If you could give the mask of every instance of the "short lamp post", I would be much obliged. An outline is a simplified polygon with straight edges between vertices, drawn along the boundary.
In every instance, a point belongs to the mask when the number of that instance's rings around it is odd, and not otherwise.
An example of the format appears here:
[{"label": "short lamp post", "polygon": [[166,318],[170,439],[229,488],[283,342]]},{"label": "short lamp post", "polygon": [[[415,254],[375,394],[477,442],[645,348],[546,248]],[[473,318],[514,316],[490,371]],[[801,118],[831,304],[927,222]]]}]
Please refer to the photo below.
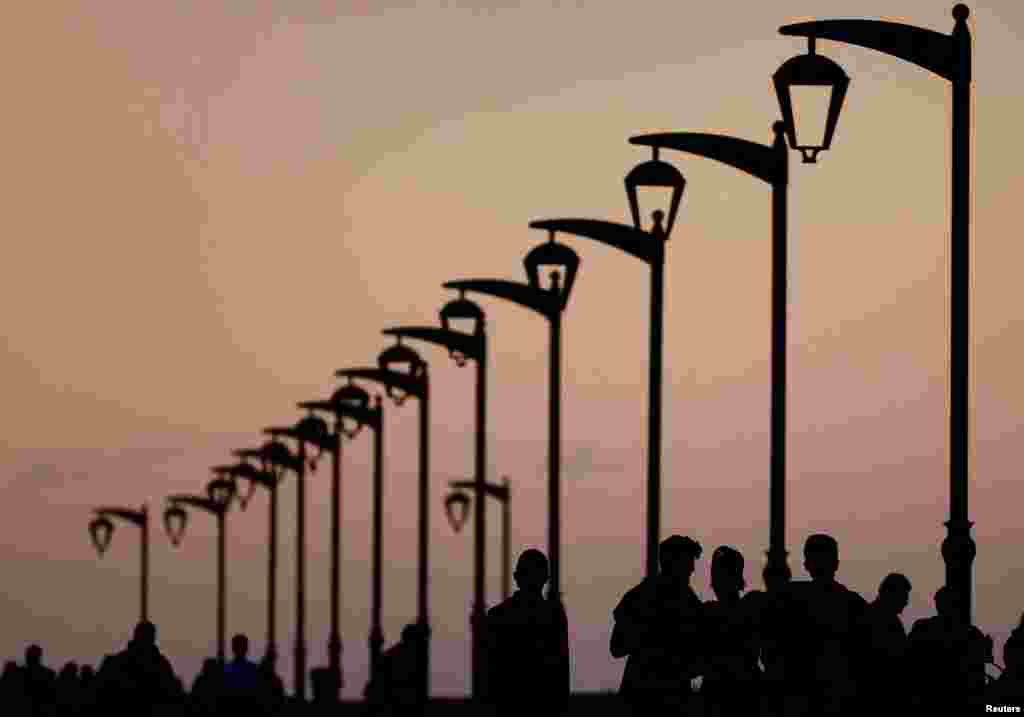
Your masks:
[{"label": "short lamp post", "polygon": [[218,535],[217,542],[217,658],[223,665],[225,658],[226,591],[226,553],[225,518],[236,491],[234,480],[222,475],[207,483],[207,496],[178,494],[167,497],[168,505],[164,513],[164,523],[167,534],[174,546],[178,546],[182,540],[187,522],[187,515],[184,506],[205,510],[216,518]]},{"label": "short lamp post", "polygon": [[418,700],[424,708],[429,698],[430,656],[430,633],[428,579],[429,573],[429,516],[428,505],[429,483],[429,410],[430,400],[428,364],[411,348],[402,344],[400,338],[397,343],[385,349],[378,357],[378,367],[342,369],[336,372],[336,377],[372,381],[384,386],[388,396],[400,407],[409,396],[419,399],[419,447],[418,518],[417,640]]},{"label": "short lamp post", "polygon": [[95,518],[89,523],[89,531],[92,542],[101,558],[110,545],[114,529],[113,517],[133,524],[140,528],[140,621],[148,621],[149,563],[149,531],[147,506],[143,505],[139,510],[117,507],[102,507],[94,509]]}]

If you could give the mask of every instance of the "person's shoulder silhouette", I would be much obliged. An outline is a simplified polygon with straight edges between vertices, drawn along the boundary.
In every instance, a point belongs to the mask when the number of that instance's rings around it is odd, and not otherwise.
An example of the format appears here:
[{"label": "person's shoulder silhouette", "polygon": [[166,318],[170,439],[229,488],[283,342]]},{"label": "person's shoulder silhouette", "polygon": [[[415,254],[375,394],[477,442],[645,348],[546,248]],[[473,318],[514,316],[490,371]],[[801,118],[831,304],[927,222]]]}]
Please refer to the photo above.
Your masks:
[{"label": "person's shoulder silhouette", "polygon": [[543,589],[549,578],[548,560],[539,550],[531,549],[523,552],[517,561],[514,576],[518,589],[511,597],[487,611],[484,629],[487,647],[488,683],[491,697],[504,711],[521,709],[528,705],[561,710],[568,691],[568,631],[564,612],[558,602],[544,597]]},{"label": "person's shoulder silhouette", "polygon": [[620,692],[630,702],[637,700],[678,700],[691,692],[690,680],[697,675],[698,660],[705,650],[702,641],[704,606],[689,584],[697,561],[702,552],[699,543],[688,537],[673,535],[659,545],[660,572],[657,576],[649,577],[627,592],[613,612],[614,624],[610,642],[610,653],[616,657],[627,656]]}]

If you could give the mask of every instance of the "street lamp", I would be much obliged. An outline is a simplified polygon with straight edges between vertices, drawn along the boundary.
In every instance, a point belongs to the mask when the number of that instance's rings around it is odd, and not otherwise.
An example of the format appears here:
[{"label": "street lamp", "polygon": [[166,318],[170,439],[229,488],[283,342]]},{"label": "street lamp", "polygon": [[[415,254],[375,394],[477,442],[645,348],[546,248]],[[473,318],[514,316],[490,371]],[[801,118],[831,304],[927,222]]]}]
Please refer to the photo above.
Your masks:
[{"label": "street lamp", "polygon": [[[419,399],[418,561],[417,610],[417,623],[420,628],[417,632],[418,695],[421,705],[425,705],[429,697],[430,655],[430,638],[428,581],[429,569],[429,518],[428,503],[429,481],[429,407],[430,399],[428,366],[414,350],[402,344],[399,337],[397,343],[385,349],[378,357],[378,367],[342,369],[336,372],[336,377],[373,381],[384,386],[388,396],[400,407],[409,396]],[[375,515],[379,516],[377,497],[375,488]],[[380,545],[380,533],[375,536],[375,548]],[[404,367],[403,371],[391,367]]]},{"label": "street lamp", "polygon": [[[294,698],[300,702],[305,702],[306,664],[305,574],[306,536],[305,513],[306,509],[305,488],[306,466],[315,471],[316,463],[322,452],[330,448],[331,440],[326,423],[320,418],[311,415],[303,418],[291,427],[268,427],[262,432],[274,438],[288,437],[298,442],[298,454],[293,463],[296,473],[297,498],[296,561],[296,610],[294,680]],[[317,450],[317,456],[311,459],[307,457],[307,443],[311,443]]]},{"label": "street lamp", "polygon": [[[531,222],[530,227],[568,233],[591,239],[620,250],[647,263],[651,270],[649,373],[647,520],[646,569],[648,577],[658,573],[658,547],[660,539],[661,457],[664,285],[665,246],[675,222],[686,181],[677,169],[658,158],[659,147],[653,146],[653,159],[639,164],[624,179],[634,226],[588,219],[556,219]],[[644,188],[663,188],[671,190],[667,216],[661,208],[652,212],[652,223],[649,231],[645,231],[642,224],[638,190]]]},{"label": "street lamp", "polygon": [[336,391],[328,401],[310,401],[299,403],[298,407],[312,411],[324,411],[334,415],[334,428],[329,441],[332,458],[331,507],[331,562],[330,585],[330,632],[328,640],[329,672],[333,680],[333,699],[337,699],[337,691],[342,687],[342,667],[341,662],[342,644],[340,630],[341,492],[342,436],[353,438],[360,430],[364,421],[373,422],[373,415],[368,406],[369,396],[365,390],[350,383]]},{"label": "street lamp", "polygon": [[377,677],[384,639],[381,623],[382,601],[381,586],[382,562],[383,492],[382,480],[383,430],[381,398],[375,396],[371,407],[369,393],[349,380],[334,392],[329,400],[299,403],[300,408],[329,412],[335,416],[335,428],[339,449],[337,467],[332,477],[332,560],[331,583],[331,635],[329,639],[329,654],[338,684],[341,684],[341,657],[342,645],[339,626],[340,566],[341,545],[340,540],[340,450],[341,435],[353,440],[365,425],[374,430],[373,527],[371,602],[371,628],[369,637],[370,681]]},{"label": "street lamp", "polygon": [[[398,339],[409,338],[420,340],[447,348],[450,355],[461,368],[469,359],[476,362],[475,479],[475,489],[481,498],[481,508],[476,512],[474,548],[474,598],[470,622],[472,630],[472,697],[479,700],[483,692],[483,623],[486,607],[486,558],[485,554],[486,512],[482,509],[486,478],[486,460],[487,370],[485,314],[477,304],[465,298],[464,292],[460,292],[459,297],[447,303],[439,312],[441,328],[430,326],[411,326],[386,329],[383,333]],[[465,327],[465,331],[453,329],[455,325]]]},{"label": "street lamp", "polygon": [[164,513],[165,528],[173,545],[179,546],[187,523],[187,514],[182,506],[188,506],[204,510],[213,515],[217,521],[218,538],[217,563],[218,586],[217,597],[217,658],[222,664],[225,659],[226,585],[226,555],[225,516],[235,495],[234,482],[222,474],[208,484],[206,496],[178,494],[167,497],[168,505]]},{"label": "street lamp", "polygon": [[[945,523],[947,534],[941,549],[946,571],[946,585],[963,595],[964,619],[971,621],[972,585],[971,571],[977,548],[970,532],[973,524],[968,517],[969,444],[970,440],[969,405],[970,185],[971,36],[967,23],[969,7],[958,3],[951,11],[956,24],[949,35],[910,25],[867,19],[845,19],[804,22],[779,28],[782,35],[807,37],[813,58],[815,38],[822,38],[873,49],[915,64],[949,81],[952,85],[951,162],[950,403],[949,431],[950,519]],[[798,61],[810,64],[811,60],[794,58],[781,67],[775,78],[791,144],[797,149],[805,149],[796,143],[797,135],[789,95],[796,81],[789,73]],[[838,115],[845,86],[841,81],[834,86],[823,150],[827,146]],[[841,80],[832,69],[832,78]]]},{"label": "street lamp", "polygon": [[[503,507],[502,534],[502,553],[503,557],[502,582],[502,591],[503,599],[507,600],[511,593],[511,569],[510,508],[511,498],[509,480],[505,476],[500,484],[486,483],[484,487],[485,495],[495,498],[501,502]],[[451,491],[445,499],[446,514],[455,533],[461,532],[468,518],[468,513],[472,506],[472,499],[467,490],[476,490],[477,486],[475,481],[454,481],[449,484]]]},{"label": "street lamp", "polygon": [[140,553],[140,622],[148,621],[149,564],[149,539],[148,510],[145,504],[138,510],[118,507],[103,507],[94,509],[95,518],[89,524],[90,537],[101,558],[111,541],[115,525],[110,518],[119,518],[139,527],[141,536]]},{"label": "street lamp", "polygon": [[787,222],[788,154],[783,136],[786,129],[785,123],[776,121],[772,126],[775,141],[769,146],[725,135],[687,132],[652,134],[630,138],[632,144],[671,149],[708,158],[733,167],[770,185],[772,189],[772,275],[770,454],[770,513],[769,546],[764,574],[766,584],[776,584],[775,579],[789,574],[785,546],[785,478],[787,354]]},{"label": "street lamp", "polygon": [[[269,510],[267,617],[266,655],[271,658],[277,655],[276,641],[277,525],[277,514],[278,486],[284,475],[284,467],[273,461],[272,457],[276,452],[272,445],[274,441],[268,441],[258,449],[239,449],[232,453],[243,461],[227,468],[236,479],[248,480],[248,489],[237,493],[239,505],[244,510],[254,493],[258,484],[270,493]],[[260,461],[260,469],[248,463],[248,459],[256,459]],[[291,456],[286,446],[279,445],[286,455]]]},{"label": "street lamp", "polygon": [[[580,261],[578,256],[570,247],[554,241],[555,230],[549,230],[549,241],[535,247],[525,257],[524,264],[529,280],[528,284],[500,279],[473,279],[453,281],[443,284],[444,288],[481,293],[504,299],[534,311],[548,320],[550,329],[549,370],[549,428],[548,453],[549,491],[548,554],[551,573],[549,597],[561,607],[560,555],[561,551],[560,515],[561,491],[560,473],[561,425],[560,417],[561,395],[561,319],[575,281]],[[542,285],[541,268],[547,271],[551,283],[546,288]]]}]

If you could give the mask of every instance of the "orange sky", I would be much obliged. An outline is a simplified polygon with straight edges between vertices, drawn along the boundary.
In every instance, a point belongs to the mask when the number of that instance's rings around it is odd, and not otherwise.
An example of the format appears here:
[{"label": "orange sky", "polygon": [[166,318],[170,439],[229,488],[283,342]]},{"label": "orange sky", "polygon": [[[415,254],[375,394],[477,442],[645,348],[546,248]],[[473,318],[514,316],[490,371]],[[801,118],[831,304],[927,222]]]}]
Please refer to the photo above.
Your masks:
[{"label": "orange sky", "polygon": [[[124,643],[137,611],[137,542],[129,527],[119,528],[107,557],[98,561],[85,533],[91,506],[108,503],[160,506],[164,494],[202,490],[208,467],[259,441],[260,427],[295,420],[294,402],[328,395],[335,369],[374,361],[387,325],[432,323],[447,297],[441,282],[474,275],[522,279],[521,258],[544,234],[526,228],[535,219],[574,215],[628,221],[622,176],[650,154],[627,144],[628,136],[652,131],[712,131],[768,143],[778,110],[769,75],[805,44],[776,34],[779,25],[814,17],[885,17],[892,3],[825,0],[754,4],[731,0],[689,8],[685,3],[405,3],[263,2],[27,5],[6,10],[0,28],[0,81],[6,89],[2,142],[6,269],[0,282],[0,371],[5,378],[0,549],[5,570],[0,621],[0,653],[19,658],[30,640],[44,643],[48,662],[93,661]],[[833,146],[814,167],[793,159],[790,192],[790,390],[787,548],[799,577],[801,541],[811,532],[830,531],[841,544],[840,579],[870,599],[885,572],[903,570],[915,584],[905,623],[926,615],[944,572],[938,549],[947,515],[948,192],[949,89],[926,71],[871,51],[820,41],[817,49],[841,64],[852,80]],[[667,257],[663,529],[744,551],[750,585],[757,586],[768,537],[769,192],[763,184],[708,160],[665,152],[689,181]],[[614,689],[623,667],[606,653],[611,608],[642,572],[648,276],[639,262],[567,237],[583,258],[565,322],[563,586],[571,620],[577,689]],[[1021,440],[1024,387],[1019,377],[1022,244],[1015,238],[1021,189],[1019,56],[1024,7],[1006,0],[971,4],[975,75],[972,332],[972,477],[977,623],[1000,642],[1024,609],[1024,569],[1018,568]],[[512,476],[514,549],[545,545],[546,329],[541,320],[513,306],[485,301],[492,340],[490,478]],[[451,534],[442,512],[443,485],[472,471],[472,377],[426,346],[436,398],[432,418],[434,691],[452,694],[467,689],[471,537]],[[214,649],[213,521],[196,515],[179,550],[154,535],[152,608],[163,648],[187,680]],[[414,615],[416,410],[388,408],[385,631],[391,640]],[[359,439],[345,460],[343,585],[346,697],[360,694],[365,678],[369,591],[369,440]],[[262,654],[266,497],[260,495],[248,512],[230,517],[228,631],[247,631]],[[310,481],[310,665],[326,660],[328,488],[324,470]],[[279,595],[281,672],[291,684],[292,526],[283,521]],[[949,33],[951,5],[912,0],[895,19]],[[491,507],[489,544],[490,600],[499,596],[498,511]],[[179,100],[207,117],[206,132],[187,134]],[[282,515],[293,515],[291,483],[282,493]],[[709,598],[704,561],[694,583]]]}]

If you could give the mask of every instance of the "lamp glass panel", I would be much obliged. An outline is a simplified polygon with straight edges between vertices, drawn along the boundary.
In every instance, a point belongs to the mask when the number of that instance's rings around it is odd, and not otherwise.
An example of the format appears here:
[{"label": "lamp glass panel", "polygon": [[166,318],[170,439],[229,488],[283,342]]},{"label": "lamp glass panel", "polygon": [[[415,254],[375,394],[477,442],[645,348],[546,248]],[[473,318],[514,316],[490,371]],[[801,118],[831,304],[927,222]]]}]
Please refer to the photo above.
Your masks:
[{"label": "lamp glass panel", "polygon": [[829,108],[833,90],[832,85],[802,85],[794,84],[789,88],[793,111],[794,130],[797,147],[824,147]]}]

